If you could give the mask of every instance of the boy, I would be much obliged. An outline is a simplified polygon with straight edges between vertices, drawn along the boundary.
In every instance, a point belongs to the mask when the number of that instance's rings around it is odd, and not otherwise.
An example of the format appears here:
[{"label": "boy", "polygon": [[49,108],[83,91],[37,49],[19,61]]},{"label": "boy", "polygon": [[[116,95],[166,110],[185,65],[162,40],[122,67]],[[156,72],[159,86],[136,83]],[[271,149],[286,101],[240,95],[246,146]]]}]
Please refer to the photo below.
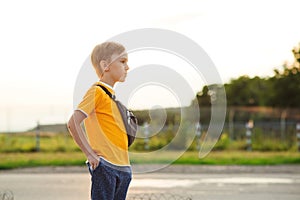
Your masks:
[{"label": "boy", "polygon": [[[99,85],[104,86],[112,94],[114,94],[113,86],[117,82],[124,82],[129,68],[127,64],[128,57],[124,47],[120,44],[113,42],[105,42],[95,47],[91,55],[91,61],[96,73],[100,80],[89,89],[76,110],[75,110],[68,123],[68,127],[71,135],[80,148],[87,157],[87,163],[92,177],[91,192],[91,196],[92,200],[125,200],[132,174],[128,154],[128,141],[126,131],[120,114],[116,104]],[[85,133],[81,125],[84,120]]]}]

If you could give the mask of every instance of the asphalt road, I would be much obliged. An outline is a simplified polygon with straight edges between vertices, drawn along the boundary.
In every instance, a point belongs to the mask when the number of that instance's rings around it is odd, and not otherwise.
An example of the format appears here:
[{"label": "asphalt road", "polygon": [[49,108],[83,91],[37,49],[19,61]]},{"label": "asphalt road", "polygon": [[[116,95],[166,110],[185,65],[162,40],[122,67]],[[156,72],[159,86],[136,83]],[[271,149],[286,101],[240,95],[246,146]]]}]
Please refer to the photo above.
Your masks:
[{"label": "asphalt road", "polygon": [[[257,167],[241,167],[237,166],[225,167],[209,167],[181,166],[179,167],[171,168],[152,173],[148,173],[134,174],[128,195],[128,199],[133,199],[137,197],[150,200],[146,198],[152,195],[153,199],[170,199],[175,196],[182,197],[177,199],[187,199],[188,196],[192,199],[211,200],[240,200],[238,199],[247,200],[300,200],[300,166]],[[7,171],[0,171],[0,193],[4,191],[11,191],[14,196],[14,200],[79,200],[89,199],[90,181],[90,177],[85,168],[36,168],[30,169]]]}]

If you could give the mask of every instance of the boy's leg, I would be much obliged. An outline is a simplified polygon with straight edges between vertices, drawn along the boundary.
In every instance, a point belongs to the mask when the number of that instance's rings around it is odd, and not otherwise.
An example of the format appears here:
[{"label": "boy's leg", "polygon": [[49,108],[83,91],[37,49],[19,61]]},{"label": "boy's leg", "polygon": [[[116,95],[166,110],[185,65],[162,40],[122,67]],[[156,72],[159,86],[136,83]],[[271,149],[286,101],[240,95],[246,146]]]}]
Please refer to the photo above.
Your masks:
[{"label": "boy's leg", "polygon": [[116,174],[107,167],[105,166],[100,162],[97,168],[96,169],[92,171],[92,178],[91,195],[91,199],[94,200],[113,200],[114,198],[116,182]]},{"label": "boy's leg", "polygon": [[125,200],[126,198],[127,193],[128,189],[130,183],[132,178],[132,174],[131,172],[119,171],[116,182],[116,186],[114,200]]}]

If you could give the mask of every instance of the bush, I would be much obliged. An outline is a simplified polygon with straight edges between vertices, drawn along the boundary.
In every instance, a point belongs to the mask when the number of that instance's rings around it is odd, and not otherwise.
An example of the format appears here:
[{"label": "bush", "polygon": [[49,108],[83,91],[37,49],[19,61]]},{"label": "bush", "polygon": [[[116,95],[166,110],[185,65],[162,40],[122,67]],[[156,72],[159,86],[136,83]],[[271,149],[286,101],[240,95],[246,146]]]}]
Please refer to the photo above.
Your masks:
[{"label": "bush", "polygon": [[218,141],[214,147],[213,150],[224,150],[228,148],[230,144],[230,138],[229,138],[227,133],[222,133]]},{"label": "bush", "polygon": [[290,149],[288,142],[284,141],[281,141],[277,139],[273,139],[269,138],[262,141],[254,141],[252,145],[252,149],[258,151],[286,151]]}]

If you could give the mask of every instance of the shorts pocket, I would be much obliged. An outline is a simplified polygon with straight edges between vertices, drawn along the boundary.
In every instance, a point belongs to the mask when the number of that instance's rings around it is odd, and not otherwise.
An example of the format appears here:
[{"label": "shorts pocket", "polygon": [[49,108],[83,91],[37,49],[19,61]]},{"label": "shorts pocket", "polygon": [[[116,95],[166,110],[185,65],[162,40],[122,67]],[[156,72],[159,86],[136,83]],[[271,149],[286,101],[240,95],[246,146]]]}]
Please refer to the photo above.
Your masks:
[{"label": "shorts pocket", "polygon": [[90,174],[93,175],[94,171],[98,168],[99,168],[99,167],[101,163],[100,160],[98,165],[94,170],[88,161],[86,161],[86,164],[88,168]]},{"label": "shorts pocket", "polygon": [[88,161],[86,161],[86,164],[88,168],[90,174],[92,175],[93,173],[93,171],[92,167]]}]

